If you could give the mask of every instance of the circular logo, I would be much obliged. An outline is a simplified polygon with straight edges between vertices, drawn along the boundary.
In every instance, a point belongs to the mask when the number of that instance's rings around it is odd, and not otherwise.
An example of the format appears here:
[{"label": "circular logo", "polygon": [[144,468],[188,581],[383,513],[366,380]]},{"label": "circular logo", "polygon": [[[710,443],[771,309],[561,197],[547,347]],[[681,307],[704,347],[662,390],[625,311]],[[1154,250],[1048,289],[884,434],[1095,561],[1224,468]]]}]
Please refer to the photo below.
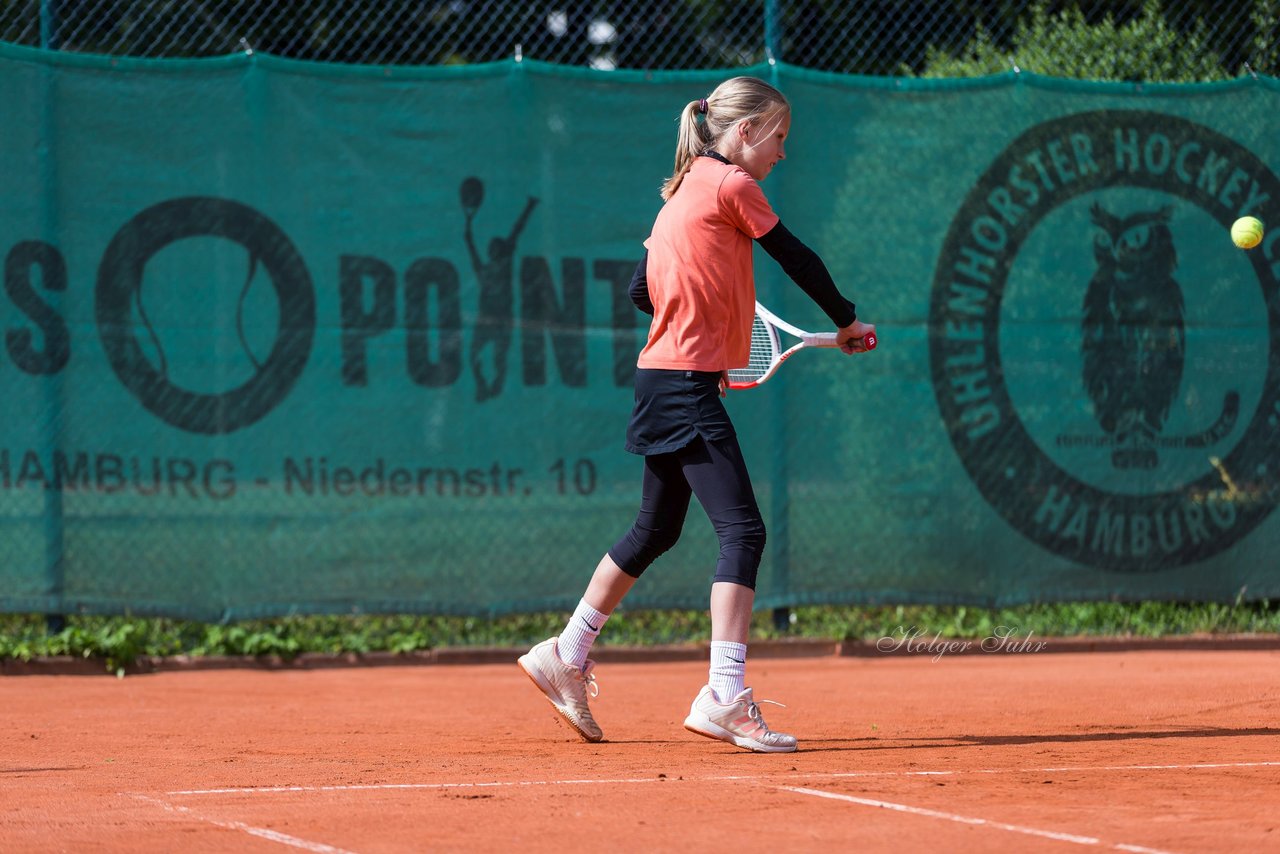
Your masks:
[{"label": "circular logo", "polygon": [[1267,517],[1280,497],[1280,230],[1248,254],[1234,248],[1226,236],[1234,219],[1246,213],[1280,223],[1280,182],[1261,160],[1237,143],[1202,125],[1162,113],[1109,110],[1072,115],[1037,125],[1014,140],[977,181],[951,224],[935,273],[929,315],[931,376],[940,411],[956,452],[982,496],[1011,526],[1040,546],[1086,566],[1129,573],[1168,569],[1207,559],[1240,540]]},{"label": "circular logo", "polygon": [[[122,383],[147,409],[171,425],[197,434],[226,434],[255,423],[283,400],[306,366],[315,326],[315,299],[311,279],[301,256],[281,228],[252,208],[230,200],[206,197],[189,197],[165,201],[142,211],[119,231],[108,246],[99,269],[96,287],[96,321],[109,362]],[[138,301],[146,263],[166,246],[187,238],[212,236],[236,242],[248,251],[252,271],[260,263],[274,286],[279,306],[279,320],[273,347],[264,362],[254,362],[254,375],[239,386],[216,394],[189,391],[172,383],[165,370],[148,359],[136,335],[133,306]]]}]

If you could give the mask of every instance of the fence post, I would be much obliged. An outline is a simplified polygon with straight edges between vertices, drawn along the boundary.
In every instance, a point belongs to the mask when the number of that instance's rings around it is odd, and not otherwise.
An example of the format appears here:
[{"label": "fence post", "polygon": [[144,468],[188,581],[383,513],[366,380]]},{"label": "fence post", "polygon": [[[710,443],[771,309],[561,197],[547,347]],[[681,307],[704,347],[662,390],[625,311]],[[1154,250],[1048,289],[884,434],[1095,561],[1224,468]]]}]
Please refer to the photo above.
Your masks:
[{"label": "fence post", "polygon": [[[773,392],[779,397],[777,406],[772,407],[771,431],[772,437],[770,478],[772,512],[767,540],[773,573],[770,595],[777,602],[789,600],[791,594],[790,583],[791,548],[790,531],[790,489],[789,466],[790,425],[788,415],[793,410],[786,404],[789,393],[788,383],[784,379]],[[785,634],[790,628],[791,611],[789,605],[774,604],[772,619],[774,630]],[[770,267],[768,297],[772,304],[781,305],[781,289],[777,267]],[[770,29],[768,21],[774,20],[773,31],[776,37],[777,0],[766,0],[766,34]],[[770,54],[769,61],[769,83],[781,89],[778,61]],[[772,202],[776,209],[781,199],[776,194]]]},{"label": "fence post", "polygon": [[60,27],[59,0],[40,0],[40,43],[42,48],[53,50],[60,50]]},{"label": "fence post", "polygon": [[[62,485],[56,483],[44,489],[45,594],[48,600],[57,604],[45,615],[48,632],[55,635],[66,625],[62,602],[65,590],[64,511]],[[56,123],[53,116],[55,97],[53,77],[58,70],[46,64],[42,77],[45,93],[42,106],[41,143],[38,152],[41,183],[44,189],[44,202],[42,206],[42,236],[50,245],[55,245],[59,218],[57,207]],[[56,470],[55,455],[60,446],[63,423],[64,390],[61,370],[43,377],[45,414],[43,420],[43,445],[49,465]],[[41,0],[41,40],[44,47],[56,50],[59,43],[56,0]],[[56,292],[49,292],[49,299],[55,301],[61,299]]]},{"label": "fence post", "polygon": [[780,34],[780,17],[779,0],[765,0],[764,13],[765,45],[766,59],[771,62],[778,62],[782,61]]}]

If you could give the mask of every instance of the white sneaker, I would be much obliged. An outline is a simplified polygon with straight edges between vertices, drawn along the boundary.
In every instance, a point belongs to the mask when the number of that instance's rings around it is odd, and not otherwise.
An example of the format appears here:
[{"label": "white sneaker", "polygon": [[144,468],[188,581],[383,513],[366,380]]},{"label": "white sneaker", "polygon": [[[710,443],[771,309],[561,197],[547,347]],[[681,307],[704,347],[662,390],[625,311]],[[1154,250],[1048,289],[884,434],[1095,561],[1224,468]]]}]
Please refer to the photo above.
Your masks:
[{"label": "white sneaker", "polygon": [[684,723],[685,728],[694,733],[730,743],[742,748],[758,752],[793,752],[798,748],[795,736],[770,730],[763,718],[753,697],[751,688],[746,688],[728,704],[720,704],[709,686],[704,686],[693,702],[690,713]]},{"label": "white sneaker", "polygon": [[599,690],[593,674],[594,662],[588,659],[582,670],[566,664],[560,659],[556,647],[557,637],[552,637],[536,645],[517,660],[520,666],[564,719],[587,742],[599,742],[603,739],[602,731],[593,718],[588,705],[588,693],[592,697],[598,696]]}]

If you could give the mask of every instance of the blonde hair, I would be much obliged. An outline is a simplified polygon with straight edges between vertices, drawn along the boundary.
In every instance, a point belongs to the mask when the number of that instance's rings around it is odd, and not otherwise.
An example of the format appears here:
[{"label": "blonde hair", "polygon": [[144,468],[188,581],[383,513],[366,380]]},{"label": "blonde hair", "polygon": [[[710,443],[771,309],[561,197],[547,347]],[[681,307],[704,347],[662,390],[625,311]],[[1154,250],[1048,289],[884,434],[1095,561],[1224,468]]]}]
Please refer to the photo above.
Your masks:
[{"label": "blonde hair", "polygon": [[673,175],[662,185],[661,196],[665,202],[674,195],[695,158],[717,145],[723,136],[742,121],[756,121],[765,116],[790,109],[789,101],[776,88],[757,78],[742,76],[723,81],[708,97],[689,102],[681,112]]}]

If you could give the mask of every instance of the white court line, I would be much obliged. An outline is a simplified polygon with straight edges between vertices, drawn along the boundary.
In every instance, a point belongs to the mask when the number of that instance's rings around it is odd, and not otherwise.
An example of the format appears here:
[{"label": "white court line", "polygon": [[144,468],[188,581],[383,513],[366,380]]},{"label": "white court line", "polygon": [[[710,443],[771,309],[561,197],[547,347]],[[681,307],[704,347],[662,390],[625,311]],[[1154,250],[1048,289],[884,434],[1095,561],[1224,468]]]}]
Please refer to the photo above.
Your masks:
[{"label": "white court line", "polygon": [[[574,785],[635,784],[641,783],[676,782],[676,778],[647,777],[643,778],[582,779],[424,783],[324,785],[312,786],[241,787],[171,791],[164,794],[171,796],[209,795],[214,794],[259,794],[263,793],[383,790],[395,790],[471,788],[489,788]],[[754,776],[735,776],[731,777],[692,778],[700,781],[719,780],[740,780],[753,781],[766,778]]]},{"label": "white court line", "polygon": [[1264,767],[1280,767],[1280,761],[1257,761],[1259,762],[1128,765],[1098,766],[1065,766],[1038,768],[975,769],[896,772],[829,772],[824,774],[802,775],[797,776],[863,777],[868,776],[941,776],[971,774],[1063,773],[1068,772],[1103,771],[1185,770]]},{"label": "white court line", "polygon": [[225,794],[261,794],[299,792],[330,792],[376,790],[395,790],[471,788],[498,788],[565,785],[603,785],[675,782],[773,782],[786,779],[900,777],[925,776],[959,776],[969,774],[988,774],[992,775],[1056,773],[1098,771],[1139,771],[1233,769],[1261,767],[1280,767],[1280,761],[1258,761],[1258,762],[1149,765],[1075,766],[1032,768],[897,771],[825,772],[778,774],[585,779],[421,783],[400,783],[303,786],[237,787],[167,791],[167,796],[191,796]]},{"label": "white court line", "polygon": [[354,854],[354,852],[321,843],[313,842],[267,829],[256,827],[237,821],[224,821],[201,815],[187,807],[167,803],[144,795],[136,794],[132,797],[157,805],[170,812],[180,813],[202,822],[228,829],[240,831],[258,837],[289,846],[320,854]]},{"label": "white court line", "polygon": [[896,803],[800,787],[779,786],[778,789],[799,794],[835,800],[971,825],[980,826],[1087,846],[1102,846],[1142,854],[1169,854],[1159,850],[1132,845],[1107,843],[1095,837],[1077,835],[1028,827]]},{"label": "white court line", "polygon": [[1056,772],[1094,770],[1106,771],[1111,770],[1181,770],[1260,767],[1271,767],[1280,766],[1280,761],[1260,761],[1258,762],[1226,763],[1202,763],[1175,765],[1140,765],[1118,766],[1088,766],[1074,767],[1070,766],[1042,769],[1046,772]]}]

